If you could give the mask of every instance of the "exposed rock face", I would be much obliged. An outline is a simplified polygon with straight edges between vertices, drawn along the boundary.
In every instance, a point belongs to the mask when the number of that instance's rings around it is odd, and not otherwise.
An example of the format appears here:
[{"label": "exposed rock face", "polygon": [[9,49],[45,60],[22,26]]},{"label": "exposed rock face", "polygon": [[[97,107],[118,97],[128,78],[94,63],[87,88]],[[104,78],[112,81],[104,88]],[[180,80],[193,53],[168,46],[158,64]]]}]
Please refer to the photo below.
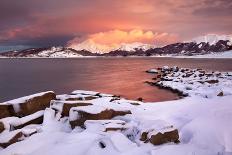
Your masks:
[{"label": "exposed rock face", "polygon": [[160,132],[156,134],[151,136],[150,141],[149,139],[150,143],[151,143],[155,145],[158,145],[170,142],[179,143],[179,136],[178,131],[176,128],[175,130],[167,132],[162,133]]},{"label": "exposed rock face", "polygon": [[90,103],[78,103],[70,104],[64,103],[63,105],[62,114],[61,112],[62,116],[69,116],[69,112],[72,107],[85,106],[93,105]]},{"label": "exposed rock face", "polygon": [[177,129],[175,129],[171,131],[161,132],[160,132],[153,134],[149,137],[148,136],[149,132],[143,132],[141,135],[141,136],[140,140],[143,141],[148,142],[148,141],[153,144],[155,145],[159,145],[170,142],[179,143],[179,134]]},{"label": "exposed rock face", "polygon": [[12,105],[11,104],[15,106],[16,105],[20,108],[16,109],[14,107],[14,115],[18,117],[21,117],[29,115],[41,110],[44,110],[45,108],[50,106],[50,101],[56,99],[56,97],[55,93],[51,92],[48,92],[41,95],[42,96],[37,96],[33,97],[21,102],[20,99],[18,103],[11,103],[11,101],[5,103],[10,105]]},{"label": "exposed rock face", "polygon": [[75,126],[79,126],[83,127],[85,121],[88,120],[101,120],[112,119],[113,117],[126,115],[127,114],[131,114],[131,111],[127,110],[123,111],[116,111],[112,109],[106,109],[98,113],[92,113],[80,110],[72,110],[71,108],[72,112],[73,113],[77,113],[78,116],[70,121],[71,127],[74,128]]},{"label": "exposed rock face", "polygon": [[9,117],[14,115],[14,110],[12,105],[6,104],[0,104],[0,120],[2,118]]}]

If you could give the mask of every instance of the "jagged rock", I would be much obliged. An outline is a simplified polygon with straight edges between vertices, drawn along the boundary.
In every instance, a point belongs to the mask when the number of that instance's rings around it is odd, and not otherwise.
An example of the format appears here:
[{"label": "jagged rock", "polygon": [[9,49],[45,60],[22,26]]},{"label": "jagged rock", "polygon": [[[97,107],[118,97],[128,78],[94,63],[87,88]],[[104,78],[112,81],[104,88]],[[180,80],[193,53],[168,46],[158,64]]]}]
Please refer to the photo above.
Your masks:
[{"label": "jagged rock", "polygon": [[17,99],[5,102],[6,105],[13,105],[14,109],[14,114],[12,115],[19,117],[23,117],[34,113],[41,110],[44,110],[45,108],[50,106],[50,101],[56,99],[56,97],[55,93],[50,91],[51,92],[48,92],[40,93]]},{"label": "jagged rock", "polygon": [[131,111],[127,110],[121,111],[114,110],[96,106],[87,106],[83,107],[75,107],[70,109],[70,117],[69,115],[70,123],[71,127],[74,128],[75,126],[79,126],[83,127],[85,121],[88,120],[105,120],[110,119],[116,116],[122,116],[127,114],[131,114]]}]

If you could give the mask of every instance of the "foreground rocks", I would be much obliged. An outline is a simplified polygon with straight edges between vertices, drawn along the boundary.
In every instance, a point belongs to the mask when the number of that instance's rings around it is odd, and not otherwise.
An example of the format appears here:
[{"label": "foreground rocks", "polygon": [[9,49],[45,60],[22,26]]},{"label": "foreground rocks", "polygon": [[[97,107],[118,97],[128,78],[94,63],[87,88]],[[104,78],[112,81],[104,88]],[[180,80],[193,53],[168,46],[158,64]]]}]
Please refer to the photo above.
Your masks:
[{"label": "foreground rocks", "polygon": [[[35,134],[42,132],[57,130],[61,124],[65,124],[71,130],[77,128],[84,130],[91,130],[104,134],[118,132],[116,133],[121,133],[121,137],[126,136],[122,139],[126,139],[132,143],[139,135],[143,131],[143,135],[147,133],[145,138],[141,138],[142,141],[148,141],[155,145],[172,142],[178,142],[178,131],[176,130],[163,133],[151,134],[154,129],[147,132],[141,130],[142,124],[136,124],[129,121],[134,116],[131,110],[143,104],[142,100],[138,101],[131,101],[123,99],[119,96],[97,93],[99,92],[83,91],[78,90],[71,93],[72,94],[55,95],[55,93],[50,91],[36,94],[5,102],[5,103],[0,104],[1,115],[0,124],[0,147],[5,148],[13,144],[24,140]],[[103,142],[101,142],[101,146],[105,145]]]}]

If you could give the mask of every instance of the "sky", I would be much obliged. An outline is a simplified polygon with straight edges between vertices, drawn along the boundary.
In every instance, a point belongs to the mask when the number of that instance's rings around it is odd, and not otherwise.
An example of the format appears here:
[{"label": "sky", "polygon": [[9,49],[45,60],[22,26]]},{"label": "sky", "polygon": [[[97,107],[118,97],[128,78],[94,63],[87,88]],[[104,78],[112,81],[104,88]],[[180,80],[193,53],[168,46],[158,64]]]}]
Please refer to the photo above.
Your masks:
[{"label": "sky", "polygon": [[21,47],[42,47],[62,45],[66,45],[72,43],[77,43],[90,40],[100,44],[112,44],[138,42],[161,45],[189,40],[198,36],[208,34],[232,34],[232,0],[142,0],[0,0],[0,47],[8,46]]}]

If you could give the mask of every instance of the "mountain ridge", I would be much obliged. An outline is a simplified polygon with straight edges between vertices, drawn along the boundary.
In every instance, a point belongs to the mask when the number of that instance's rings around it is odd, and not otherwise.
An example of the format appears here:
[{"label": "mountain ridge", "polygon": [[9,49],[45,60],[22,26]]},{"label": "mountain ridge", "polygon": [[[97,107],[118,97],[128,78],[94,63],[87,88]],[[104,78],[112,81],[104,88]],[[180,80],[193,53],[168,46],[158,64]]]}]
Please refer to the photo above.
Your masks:
[{"label": "mountain ridge", "polygon": [[[224,36],[202,36],[204,37],[188,42],[182,42],[170,44],[162,47],[157,47],[154,45],[145,44],[141,43],[121,44],[120,48],[116,48],[115,50],[110,51],[107,53],[102,53],[89,51],[84,48],[80,48],[79,50],[68,47],[56,47],[36,48],[32,48],[24,50],[18,51],[11,51],[0,53],[0,57],[50,57],[54,58],[58,57],[64,58],[69,57],[73,57],[96,56],[146,56],[169,55],[187,55],[185,56],[200,55],[222,52],[232,50],[232,37]],[[224,40],[218,40],[220,39],[226,39]]]}]

